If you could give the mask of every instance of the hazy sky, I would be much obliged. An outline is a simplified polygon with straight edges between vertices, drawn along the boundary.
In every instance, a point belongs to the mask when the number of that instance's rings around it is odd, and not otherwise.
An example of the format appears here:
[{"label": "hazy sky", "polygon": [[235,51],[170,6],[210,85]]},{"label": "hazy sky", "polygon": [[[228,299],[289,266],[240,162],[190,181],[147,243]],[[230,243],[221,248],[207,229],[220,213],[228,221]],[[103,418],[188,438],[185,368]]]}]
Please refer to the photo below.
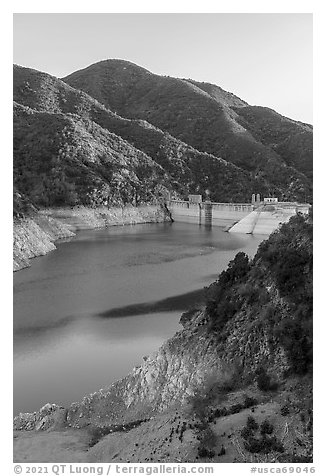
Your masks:
[{"label": "hazy sky", "polygon": [[36,14],[14,14],[14,62],[61,77],[103,59],[114,58],[126,59],[146,68],[154,73],[211,82],[239,96],[250,104],[268,106],[291,118],[312,123],[312,14],[289,13],[247,14],[194,13],[168,14],[128,14],[65,14]]}]

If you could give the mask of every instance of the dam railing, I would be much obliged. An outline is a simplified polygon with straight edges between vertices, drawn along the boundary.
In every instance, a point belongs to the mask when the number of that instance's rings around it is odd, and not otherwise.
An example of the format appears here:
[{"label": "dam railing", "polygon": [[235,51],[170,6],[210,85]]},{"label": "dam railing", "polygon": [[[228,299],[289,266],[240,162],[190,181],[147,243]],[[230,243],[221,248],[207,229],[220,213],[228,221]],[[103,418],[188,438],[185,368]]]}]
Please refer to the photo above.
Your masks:
[{"label": "dam railing", "polygon": [[172,207],[176,207],[190,209],[196,209],[201,208],[209,204],[212,208],[212,210],[229,210],[246,212],[250,213],[254,208],[253,204],[243,203],[233,203],[213,202],[205,201],[207,202],[194,203],[184,200],[168,200],[166,203]]},{"label": "dam railing", "polygon": [[183,222],[203,224],[210,226],[212,225],[221,226],[229,226],[241,219],[253,211],[255,207],[251,204],[245,203],[226,203],[212,202],[208,201],[195,203],[184,200],[167,200],[167,206],[171,213],[174,220]]}]

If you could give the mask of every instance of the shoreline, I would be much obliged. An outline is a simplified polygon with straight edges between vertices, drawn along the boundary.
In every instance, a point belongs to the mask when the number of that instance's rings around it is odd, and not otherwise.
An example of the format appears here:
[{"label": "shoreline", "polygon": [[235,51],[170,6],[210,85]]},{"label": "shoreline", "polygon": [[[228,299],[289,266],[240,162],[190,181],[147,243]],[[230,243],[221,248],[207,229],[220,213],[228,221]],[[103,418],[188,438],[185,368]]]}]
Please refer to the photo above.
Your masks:
[{"label": "shoreline", "polygon": [[147,223],[160,223],[169,220],[164,210],[158,205],[142,205],[138,207],[131,206],[108,208],[104,207],[95,209],[82,206],[72,207],[52,208],[41,210],[31,215],[14,220],[13,233],[13,272],[18,271],[31,265],[30,260],[35,257],[42,256],[56,249],[55,243],[61,239],[75,236],[79,230],[86,229],[106,228],[112,226],[120,226]]},{"label": "shoreline", "polygon": [[[75,236],[77,231],[103,229],[109,226],[121,226],[133,224],[150,224],[155,223],[154,220],[140,221],[129,223],[125,221],[122,224],[121,221],[113,222],[106,226],[101,222],[96,223],[99,226],[94,226],[94,222],[90,227],[90,221],[85,222],[85,217],[93,218],[93,216],[104,212],[102,211],[90,209],[83,207],[79,209],[56,209],[44,210],[40,213],[48,218],[59,217],[65,217],[67,221],[74,217],[80,220],[78,227],[75,221],[73,225],[75,231],[71,236]],[[191,300],[192,309],[202,309],[203,303],[204,287],[191,291],[187,293],[162,299],[160,303],[160,312],[168,312],[175,310],[179,311],[179,319],[181,319],[183,312],[187,312],[187,309],[182,305],[184,301],[185,297]],[[110,312],[99,314],[100,317],[122,317],[132,315],[152,313],[151,303],[146,302],[127,306],[110,309]],[[233,250],[233,254],[224,264],[220,271],[221,273],[227,266],[230,259],[231,261],[239,250],[238,248]],[[19,414],[35,414],[38,410],[19,412]],[[116,380],[112,384],[127,377],[130,373],[122,375]],[[167,220],[157,220],[156,223],[167,222]],[[105,214],[112,216],[112,209]],[[153,354],[157,353],[159,349],[154,349]],[[135,210],[131,207],[129,207],[133,213]],[[169,336],[167,340],[171,339],[174,336]],[[146,206],[146,209],[155,207]],[[166,344],[164,340],[161,345]],[[85,396],[84,394],[81,398],[82,400]],[[68,407],[75,402],[71,402]],[[256,250],[251,253],[255,254]],[[67,223],[64,224],[67,228]],[[59,238],[64,240],[64,237]],[[175,306],[179,307],[176,309]]]},{"label": "shoreline", "polygon": [[[196,462],[209,460],[215,463],[252,461],[253,451],[244,434],[244,426],[251,416],[258,428],[269,423],[274,433],[269,441],[280,446],[267,447],[266,462],[291,462],[298,457],[310,462],[312,455],[311,432],[311,402],[312,392],[310,375],[302,377],[292,370],[291,356],[280,342],[271,339],[271,335],[261,323],[260,311],[249,297],[225,325],[223,341],[211,330],[209,316],[204,306],[182,314],[180,321],[182,328],[169,338],[154,352],[143,358],[143,362],[125,376],[106,386],[86,395],[80,400],[64,406],[48,402],[35,412],[21,412],[13,418],[15,462],[47,462],[56,458],[62,462],[79,461],[140,463],[151,462]],[[283,305],[283,297],[279,294],[277,285],[271,274],[264,280],[269,304],[278,308]],[[304,439],[298,450],[296,432],[283,439],[284,430],[291,423]],[[270,387],[266,388],[257,377],[263,361]],[[208,447],[207,432],[212,443]],[[254,266],[261,266],[258,260]],[[257,283],[261,284],[259,273]]]},{"label": "shoreline", "polygon": [[[195,389],[199,386],[207,371],[208,363],[216,364],[216,357],[214,347],[210,341],[204,349],[198,349],[198,332],[205,321],[205,311],[202,297],[204,288],[188,293],[193,302],[190,310],[178,309],[181,328],[168,338],[155,350],[143,358],[143,362],[105,387],[83,395],[80,399],[64,406],[53,402],[48,402],[36,411],[26,412],[20,412],[14,415],[14,430],[42,430],[49,429],[53,430],[67,428],[81,429],[90,424],[97,425],[98,410],[106,424],[114,424],[134,418],[145,418],[148,412],[152,415],[167,409],[171,401],[178,402],[183,402],[194,395]],[[233,363],[231,358],[227,364],[221,363],[221,378],[226,373],[233,372]],[[175,383],[173,377],[174,372],[178,372],[174,379],[181,385],[181,392],[175,395]],[[178,302],[178,298],[173,297],[163,300],[162,305],[168,307],[170,302]],[[157,382],[153,375],[157,377],[163,387],[162,395],[157,395]],[[175,356],[175,349],[182,343],[183,357]],[[140,305],[134,307],[129,306],[121,312],[136,312]],[[107,408],[103,409],[112,398],[113,404],[112,410],[108,413]],[[208,359],[204,366],[200,364],[204,352]],[[198,372],[193,372],[194,361],[198,360]],[[113,318],[117,316],[119,309],[112,309]],[[136,407],[143,407],[143,400],[150,400],[145,405],[146,409]],[[185,367],[183,360],[185,355],[188,362]],[[179,375],[183,367],[185,374]],[[172,388],[168,387],[172,378]],[[194,350],[197,355],[194,360]],[[234,250],[235,255],[239,250]]]}]

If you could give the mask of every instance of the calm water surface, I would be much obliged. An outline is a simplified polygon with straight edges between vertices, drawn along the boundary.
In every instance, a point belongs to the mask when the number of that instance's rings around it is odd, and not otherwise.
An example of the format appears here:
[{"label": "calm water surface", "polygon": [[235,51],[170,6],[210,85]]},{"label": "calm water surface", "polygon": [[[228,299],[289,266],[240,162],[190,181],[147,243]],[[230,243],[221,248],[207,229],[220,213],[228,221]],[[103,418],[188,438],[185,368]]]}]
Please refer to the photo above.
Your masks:
[{"label": "calm water surface", "polygon": [[227,234],[217,227],[209,229],[190,224],[174,223],[129,226],[79,232],[75,238],[60,242],[57,250],[43,257],[33,259],[31,267],[14,274],[14,414],[23,411],[34,411],[47,402],[67,405],[82,398],[86,394],[105,387],[131,370],[142,362],[142,357],[154,351],[179,328],[178,322],[182,312],[201,299],[201,289],[212,282],[240,249],[252,256],[264,237]]}]

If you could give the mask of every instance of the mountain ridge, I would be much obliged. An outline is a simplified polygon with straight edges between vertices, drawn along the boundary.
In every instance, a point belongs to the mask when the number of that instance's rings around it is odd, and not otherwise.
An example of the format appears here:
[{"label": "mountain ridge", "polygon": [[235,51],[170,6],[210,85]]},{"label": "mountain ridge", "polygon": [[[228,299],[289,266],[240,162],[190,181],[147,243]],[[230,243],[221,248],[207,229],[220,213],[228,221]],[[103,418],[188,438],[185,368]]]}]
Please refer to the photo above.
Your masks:
[{"label": "mountain ridge", "polygon": [[[276,159],[269,160],[269,168],[282,179],[270,184],[262,172],[244,170],[241,164],[235,164],[221,157],[205,152],[201,152],[145,119],[137,117],[132,119],[123,117],[109,109],[95,98],[46,73],[14,65],[14,100],[23,105],[37,111],[52,114],[56,113],[77,115],[82,122],[92,122],[111,133],[117,134],[122,140],[126,140],[131,146],[144,153],[163,169],[164,185],[160,190],[167,188],[178,196],[186,198],[189,193],[200,193],[204,195],[207,189],[210,193],[211,199],[215,201],[249,201],[252,191],[267,195],[273,192],[286,199],[304,200],[310,193],[309,179],[291,165],[280,164]],[[220,112],[228,118],[227,126],[233,135],[250,137],[249,141],[254,148],[257,141],[236,119],[237,113],[225,104],[219,104],[213,99]],[[183,84],[182,88],[193,90],[207,101],[211,101],[211,96],[197,86],[186,80],[166,78],[174,84]],[[125,69],[122,74],[128,74],[128,66],[132,65],[134,76],[131,83],[137,82],[139,77],[152,77],[152,73],[131,63],[120,61]],[[245,102],[216,86],[204,82],[233,104],[242,105],[242,109],[247,107]],[[22,189],[22,193],[28,196],[28,190]],[[127,200],[133,200],[129,193]],[[101,69],[102,61],[97,67]],[[85,70],[95,67],[92,65]],[[265,147],[258,144],[258,148]]]},{"label": "mountain ridge", "polygon": [[[67,446],[64,456],[69,461],[120,462],[312,462],[312,217],[298,214],[261,244],[254,258],[238,253],[228,266],[206,290],[206,305],[184,312],[180,321],[183,328],[127,376],[104,389],[100,389],[65,408],[48,403],[37,412],[20,414],[14,418],[16,462],[61,460],[62,447]],[[49,236],[64,236],[69,231],[47,222],[50,205],[55,212],[86,203],[97,214],[96,223],[108,224],[113,205],[123,211],[127,203],[148,203],[169,192],[183,198],[190,192],[204,194],[207,189],[215,201],[249,201],[252,193],[268,194],[273,192],[281,199],[302,200],[311,193],[311,132],[309,126],[301,125],[266,109],[248,105],[240,99],[226,94],[217,86],[204,83],[205,91],[190,81],[156,76],[146,70],[119,62],[119,72],[110,76],[104,70],[105,89],[96,74],[92,80],[97,98],[47,74],[26,68],[14,67],[14,195],[18,226],[22,223],[21,214],[37,213],[34,205],[43,208],[50,235],[46,236],[32,223],[28,223],[39,242],[43,239],[43,251],[54,248]],[[75,454],[76,442],[77,435],[83,439],[82,450]],[[23,243],[29,230],[23,227],[19,236]],[[112,100],[113,111],[100,102]],[[87,88],[89,78],[82,75],[83,87]],[[194,145],[202,144],[204,151],[197,150]],[[51,445],[57,435],[60,443]],[[18,262],[26,258],[19,254]]]},{"label": "mountain ridge", "polygon": [[[154,199],[155,186],[163,186],[164,170],[144,153],[136,149],[127,142],[92,122],[81,121],[78,116],[32,110],[21,105],[15,105],[14,112],[14,183],[18,190],[28,196],[34,204],[43,206],[84,204],[107,205],[113,206],[129,201],[145,201]],[[145,180],[150,180],[147,188]]]},{"label": "mountain ridge", "polygon": [[[107,60],[90,66],[63,78],[65,82],[89,94],[97,99],[103,104],[125,117],[133,119],[143,119],[168,132],[174,137],[183,141],[200,151],[207,152],[224,159],[271,183],[270,193],[280,187],[285,191],[292,181],[287,179],[292,173],[295,177],[293,164],[287,165],[287,148],[283,146],[276,151],[266,143],[260,141],[261,137],[253,134],[253,127],[249,127],[240,114],[243,108],[255,108],[233,95],[214,85],[181,79],[155,75],[135,65],[123,61]],[[274,128],[289,122],[298,134],[303,128],[309,136],[310,143],[301,153],[301,157],[305,157],[310,177],[312,168],[312,133],[305,125],[277,114],[270,126]],[[224,103],[220,102],[205,90],[222,91]],[[292,142],[292,156],[297,150]],[[309,189],[309,179],[304,186]],[[297,177],[300,181],[306,179]],[[235,102],[240,107],[235,107]]]},{"label": "mountain ridge", "polygon": [[[206,153],[200,153],[187,144],[181,142],[147,122],[139,119],[133,120],[123,118],[107,109],[96,100],[88,96],[83,92],[77,91],[59,80],[44,73],[29,69],[16,66],[14,70],[14,99],[18,102],[39,112],[54,114],[75,114],[83,121],[93,121],[103,128],[129,142],[131,146],[141,150],[157,163],[159,167],[163,167],[169,178],[165,183],[171,183],[170,189],[185,196],[200,187],[200,192],[204,193],[207,188],[213,190],[214,182],[218,180],[220,187],[216,191],[212,198],[218,201],[228,200],[239,201],[244,201],[249,187],[254,188],[253,181],[248,174],[232,164]],[[231,184],[237,182],[237,189]]]}]

